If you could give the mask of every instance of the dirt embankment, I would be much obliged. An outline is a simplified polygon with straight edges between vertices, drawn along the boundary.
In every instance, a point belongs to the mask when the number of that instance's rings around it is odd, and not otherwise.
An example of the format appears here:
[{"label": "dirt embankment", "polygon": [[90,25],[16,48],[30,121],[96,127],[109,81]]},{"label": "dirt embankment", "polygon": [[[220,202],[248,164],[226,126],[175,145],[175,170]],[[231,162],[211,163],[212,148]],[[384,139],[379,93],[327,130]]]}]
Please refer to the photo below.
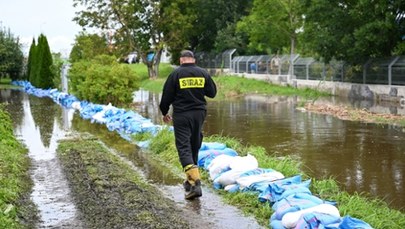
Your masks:
[{"label": "dirt embankment", "polygon": [[161,196],[161,192],[141,179],[139,175],[117,157],[109,152],[97,139],[87,137],[61,141],[57,152],[63,165],[64,171],[69,181],[76,204],[81,213],[81,217],[86,225],[86,228],[189,228],[191,227],[185,218],[181,214],[181,210],[176,208],[172,202]]},{"label": "dirt embankment", "polygon": [[390,124],[405,127],[405,116],[389,114],[383,114],[373,113],[365,109],[358,109],[350,108],[345,106],[341,106],[328,104],[316,104],[308,103],[304,105],[304,110],[322,114],[330,115],[338,118],[343,120],[360,121],[362,122],[373,123]]}]

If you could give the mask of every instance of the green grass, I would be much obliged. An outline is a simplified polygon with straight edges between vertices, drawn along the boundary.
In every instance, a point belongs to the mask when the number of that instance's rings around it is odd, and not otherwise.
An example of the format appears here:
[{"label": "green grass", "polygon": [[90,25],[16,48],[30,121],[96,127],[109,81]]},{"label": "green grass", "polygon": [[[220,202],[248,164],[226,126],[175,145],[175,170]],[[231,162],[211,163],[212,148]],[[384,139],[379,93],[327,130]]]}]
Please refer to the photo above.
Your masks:
[{"label": "green grass", "polygon": [[131,64],[130,66],[133,71],[138,75],[140,76],[141,80],[141,82],[140,87],[149,91],[154,92],[156,93],[161,92],[164,83],[168,75],[173,71],[173,67],[169,64],[165,63],[161,63],[159,67],[159,76],[158,78],[154,80],[150,80],[148,76],[148,72],[147,67],[145,64],[141,63],[137,64]]},{"label": "green grass", "polygon": [[243,77],[229,76],[221,76],[217,77],[214,77],[218,90],[218,97],[221,99],[232,96],[237,96],[252,93],[272,95],[294,96],[295,95],[312,99],[321,96],[328,96],[329,94],[312,89],[309,88],[303,89],[294,88],[289,86],[285,86],[270,84],[264,81],[252,79],[248,79]]},{"label": "green grass", "polygon": [[11,84],[12,80],[9,78],[0,78],[0,89],[18,88],[19,87]]},{"label": "green grass", "polygon": [[[237,151],[240,156],[244,156],[250,154],[256,157],[261,168],[270,168],[280,172],[287,177],[290,177],[298,174],[302,175],[303,179],[311,179],[311,190],[313,194],[325,200],[336,201],[340,212],[342,216],[348,215],[362,220],[368,223],[375,228],[405,228],[405,213],[390,208],[384,201],[371,197],[366,194],[361,194],[355,193],[352,195],[340,189],[337,181],[331,178],[317,180],[309,177],[300,170],[300,163],[292,158],[288,157],[278,157],[276,153],[268,153],[263,147],[253,146],[245,146],[238,139],[217,135],[204,137],[204,142],[220,142]],[[261,225],[268,226],[270,217],[273,212],[268,203],[260,203],[257,197],[257,193],[242,192],[234,193],[229,193],[222,190],[217,191],[223,198],[228,203],[238,207],[247,214],[254,216]],[[181,173],[181,166],[179,162],[174,142],[174,134],[168,130],[162,130],[156,137],[152,138],[149,150],[159,157],[161,160],[166,162],[166,166],[170,166]],[[206,185],[212,186],[212,182],[208,178],[208,173],[202,170],[202,177]]]},{"label": "green grass", "polygon": [[[4,107],[0,103],[0,147],[1,151],[0,156],[0,228],[22,228],[22,216],[28,205],[24,201],[30,191],[32,184],[31,180],[29,178],[28,172],[30,164],[27,155],[27,149],[17,140],[13,134],[12,123],[9,114],[4,111]],[[36,214],[33,210],[30,214]]]},{"label": "green grass", "polygon": [[[241,96],[245,94],[256,93],[260,94],[275,95],[293,96],[295,95],[310,99],[315,99],[321,96],[328,96],[329,94],[312,89],[309,88],[303,89],[294,88],[289,86],[281,86],[258,80],[234,76],[215,76],[213,77],[218,89],[218,93],[215,99],[220,100],[225,98]],[[159,71],[159,78],[154,80],[149,80],[146,66],[143,64],[134,64],[130,66],[139,76],[140,74],[142,80],[141,87],[149,91],[157,93],[162,91],[163,85],[167,77],[174,68],[168,64],[161,64]]]}]

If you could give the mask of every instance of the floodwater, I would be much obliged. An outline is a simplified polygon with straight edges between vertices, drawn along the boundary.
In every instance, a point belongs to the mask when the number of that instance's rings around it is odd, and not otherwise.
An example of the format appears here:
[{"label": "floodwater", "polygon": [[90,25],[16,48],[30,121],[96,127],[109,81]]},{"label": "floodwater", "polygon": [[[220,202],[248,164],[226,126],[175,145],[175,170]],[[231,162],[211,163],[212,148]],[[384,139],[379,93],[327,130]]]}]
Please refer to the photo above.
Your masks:
[{"label": "floodwater", "polygon": [[[302,162],[302,169],[308,174],[316,178],[333,177],[341,183],[342,187],[350,192],[367,192],[374,196],[384,198],[392,208],[405,210],[405,186],[404,182],[405,164],[405,131],[401,128],[384,125],[345,121],[329,116],[300,111],[295,108],[300,101],[296,98],[252,95],[225,101],[209,101],[207,118],[204,128],[205,135],[219,134],[240,139],[245,143],[264,147],[269,153],[281,156],[289,155]],[[81,119],[79,115],[63,109],[49,99],[29,96],[18,90],[0,90],[0,102],[6,102],[8,111],[12,114],[16,134],[28,146],[33,163],[32,176],[35,186],[31,197],[40,208],[42,221],[40,228],[62,226],[79,228],[83,225],[77,218],[77,212],[70,198],[69,189],[54,152],[57,146],[57,140],[62,138],[71,131],[89,132],[102,140],[104,144],[129,163],[154,185],[159,188],[180,207],[191,211],[190,219],[197,225],[203,221],[205,228],[260,228],[254,220],[244,216],[236,209],[221,202],[220,198],[209,187],[204,187],[204,195],[201,201],[184,201],[181,184],[183,178],[164,169],[159,162],[148,157],[147,152],[142,152],[135,146],[122,139],[117,133],[108,131],[105,126]],[[139,90],[136,94],[136,105],[134,109],[157,124],[161,124],[161,116],[158,111],[159,95]],[[326,102],[351,105],[348,101],[331,100]],[[398,107],[387,111],[403,112],[403,108]],[[52,183],[56,176],[61,179]],[[65,193],[61,199],[60,189]],[[376,108],[367,104],[369,109]]]},{"label": "floodwater", "polygon": [[[283,156],[289,155],[301,162],[303,171],[312,177],[320,179],[332,177],[338,181],[343,189],[349,192],[366,192],[376,197],[383,198],[391,207],[405,211],[405,129],[382,124],[369,124],[357,122],[340,120],[331,116],[300,111],[295,108],[301,102],[296,98],[273,96],[250,95],[240,98],[218,102],[208,101],[208,114],[204,128],[205,135],[218,134],[241,139],[243,143],[264,147],[268,153]],[[140,103],[137,108],[141,114],[150,118],[156,123],[160,121],[161,117],[157,110],[159,99],[159,95],[139,90],[136,94],[136,101]],[[405,107],[386,107],[365,102],[347,101],[332,98],[317,102],[322,102],[368,109],[377,112],[404,114]]]},{"label": "floodwater", "polygon": [[25,144],[29,151],[28,155],[31,159],[31,165],[30,174],[34,185],[32,189],[31,198],[33,202],[37,205],[39,211],[40,221],[36,228],[83,228],[82,222],[79,219],[77,210],[72,201],[72,197],[69,190],[67,180],[63,173],[60,163],[55,153],[57,146],[57,141],[65,137],[65,133],[61,122],[59,113],[57,113],[58,109],[51,100],[46,100],[34,97],[30,97],[26,94],[18,91],[4,90],[0,90],[1,94],[0,102],[4,102],[8,103],[7,108],[13,119],[15,135]]},{"label": "floodwater", "polygon": [[121,138],[117,133],[108,131],[106,127],[83,119],[72,110],[63,109],[48,98],[37,98],[16,90],[0,90],[0,102],[7,104],[7,109],[12,116],[15,133],[27,146],[32,163],[30,173],[34,183],[31,198],[39,209],[41,221],[36,228],[84,228],[84,223],[80,221],[80,216],[72,200],[66,178],[56,155],[57,141],[64,138],[72,132],[87,132],[96,136],[111,150],[125,162],[129,164],[145,178],[162,191],[164,195],[171,199],[182,209],[186,211],[191,225],[195,228],[200,228],[202,224],[206,228],[262,228],[253,218],[244,216],[242,212],[236,208],[225,204],[217,194],[210,188],[203,186],[203,197],[195,201],[185,201],[182,184],[183,178],[161,166],[159,161],[154,160],[136,146]]}]

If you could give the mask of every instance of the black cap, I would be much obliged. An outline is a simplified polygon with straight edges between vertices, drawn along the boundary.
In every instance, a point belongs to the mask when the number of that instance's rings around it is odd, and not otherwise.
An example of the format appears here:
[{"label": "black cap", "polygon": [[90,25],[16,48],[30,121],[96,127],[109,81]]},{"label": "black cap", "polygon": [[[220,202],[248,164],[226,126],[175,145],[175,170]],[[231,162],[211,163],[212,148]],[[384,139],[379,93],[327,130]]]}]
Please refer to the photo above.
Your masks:
[{"label": "black cap", "polygon": [[180,57],[187,57],[194,58],[194,55],[192,51],[188,50],[183,50],[182,52],[181,50]]}]

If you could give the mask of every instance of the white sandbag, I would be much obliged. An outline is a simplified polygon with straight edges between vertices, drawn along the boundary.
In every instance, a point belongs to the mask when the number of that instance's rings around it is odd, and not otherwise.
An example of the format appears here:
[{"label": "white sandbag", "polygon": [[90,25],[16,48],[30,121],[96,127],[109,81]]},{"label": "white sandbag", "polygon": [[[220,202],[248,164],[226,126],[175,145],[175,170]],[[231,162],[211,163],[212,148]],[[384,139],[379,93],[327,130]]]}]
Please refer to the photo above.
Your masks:
[{"label": "white sandbag", "polygon": [[242,156],[244,157],[239,156],[235,157],[235,159],[230,163],[230,167],[232,170],[243,171],[252,170],[258,168],[258,163],[257,159],[253,156],[249,154],[246,156]]},{"label": "white sandbag", "polygon": [[251,155],[249,155],[242,157],[238,156],[234,157],[234,158],[228,166],[232,169],[221,174],[216,178],[215,177],[214,183],[218,183],[222,185],[223,186],[227,186],[227,185],[236,183],[236,179],[244,172],[258,168],[258,163],[255,157]]},{"label": "white sandbag", "polygon": [[236,179],[239,178],[240,175],[246,171],[242,171],[230,170],[228,171],[227,171],[218,176],[214,181],[214,183],[218,183],[222,185],[222,186],[226,186],[232,184],[236,184]]},{"label": "white sandbag", "polygon": [[235,157],[234,157],[227,155],[220,155],[215,158],[212,161],[208,167],[209,172],[210,176],[210,179],[213,180],[222,172],[227,169],[229,169],[229,166],[232,161]]},{"label": "white sandbag", "polygon": [[272,181],[285,178],[283,177],[285,176],[281,173],[277,171],[272,171],[274,172],[265,173],[254,175],[241,177],[236,180],[237,184],[239,184],[241,190],[249,186],[254,183],[266,181]]},{"label": "white sandbag", "polygon": [[328,214],[336,217],[340,217],[340,215],[339,211],[335,206],[328,204],[321,204],[310,208],[301,210],[299,211],[286,213],[282,218],[282,225],[287,228],[294,228],[297,224],[298,221],[303,214],[316,212],[321,213]]},{"label": "white sandbag", "polygon": [[74,102],[71,104],[72,108],[76,109],[74,110],[79,110],[80,112],[81,108],[81,103],[77,101],[75,102]]},{"label": "white sandbag", "polygon": [[231,190],[238,189],[238,185],[236,184],[231,184],[226,186],[225,185],[224,190],[229,192]]}]

